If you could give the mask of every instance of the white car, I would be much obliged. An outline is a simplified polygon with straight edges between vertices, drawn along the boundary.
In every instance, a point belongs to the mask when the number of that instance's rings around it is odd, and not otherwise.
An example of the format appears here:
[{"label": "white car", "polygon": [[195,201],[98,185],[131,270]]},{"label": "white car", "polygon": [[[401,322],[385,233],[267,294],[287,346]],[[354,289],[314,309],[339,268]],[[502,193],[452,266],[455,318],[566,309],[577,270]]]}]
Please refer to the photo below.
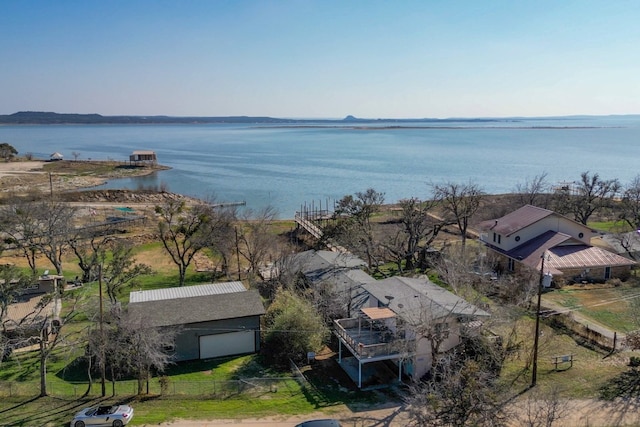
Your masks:
[{"label": "white car", "polygon": [[338,420],[332,419],[319,419],[317,420],[311,420],[300,423],[295,427],[342,427]]},{"label": "white car", "polygon": [[127,424],[133,417],[133,408],[127,405],[106,405],[102,406],[95,406],[83,409],[75,415],[69,426],[71,427],[105,426],[121,427]]}]

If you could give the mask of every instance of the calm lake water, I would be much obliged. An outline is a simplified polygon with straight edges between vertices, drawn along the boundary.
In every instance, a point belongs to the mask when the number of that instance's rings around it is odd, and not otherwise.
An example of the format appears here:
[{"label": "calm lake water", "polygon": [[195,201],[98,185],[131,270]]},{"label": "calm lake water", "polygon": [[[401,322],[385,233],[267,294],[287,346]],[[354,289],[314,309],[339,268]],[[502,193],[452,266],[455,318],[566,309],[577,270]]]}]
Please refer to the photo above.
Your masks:
[{"label": "calm lake water", "polygon": [[330,204],[345,195],[372,188],[384,193],[387,203],[410,197],[430,197],[429,183],[458,182],[474,182],[490,193],[506,193],[533,177],[546,172],[550,182],[575,181],[583,171],[597,173],[604,179],[617,178],[625,185],[640,172],[640,116],[562,119],[526,119],[485,122],[448,122],[444,124],[401,124],[399,128],[386,128],[379,124],[355,128],[346,126],[286,127],[254,125],[76,125],[0,126],[0,141],[13,145],[21,154],[32,153],[38,158],[46,159],[55,151],[62,153],[66,159],[73,159],[73,152],[80,153],[79,159],[126,160],[133,150],[155,150],[160,163],[173,168],[147,177],[112,181],[101,188],[131,188],[164,185],[171,191],[199,197],[213,197],[220,202],[247,201],[247,207],[257,210],[268,205],[275,207],[282,218],[289,218],[304,204]]}]

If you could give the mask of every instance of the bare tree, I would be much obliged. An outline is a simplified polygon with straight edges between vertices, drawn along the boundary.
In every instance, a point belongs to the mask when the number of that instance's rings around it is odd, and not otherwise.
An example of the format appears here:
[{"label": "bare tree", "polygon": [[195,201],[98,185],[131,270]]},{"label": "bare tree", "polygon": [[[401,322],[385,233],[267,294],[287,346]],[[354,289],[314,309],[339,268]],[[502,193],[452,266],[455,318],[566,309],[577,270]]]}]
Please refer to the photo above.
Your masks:
[{"label": "bare tree", "polygon": [[275,245],[275,238],[270,232],[270,226],[276,216],[276,212],[272,207],[268,206],[257,212],[250,209],[246,210],[243,216],[243,220],[237,229],[238,237],[238,252],[249,264],[249,278],[252,282],[255,278],[264,279],[260,268],[265,264]]},{"label": "bare tree", "polygon": [[342,241],[346,240],[351,247],[365,256],[370,270],[377,264],[378,254],[378,245],[375,240],[371,221],[374,214],[378,212],[384,203],[384,193],[378,192],[371,188],[363,192],[358,192],[353,195],[347,195],[337,202],[334,214],[335,223],[332,227],[324,229],[328,238],[339,237]]},{"label": "bare tree", "polygon": [[461,427],[469,425],[496,426],[508,425],[504,415],[501,394],[497,384],[497,374],[478,361],[471,358],[465,358],[463,354],[454,353],[440,359],[437,366],[437,371],[432,378],[423,383],[418,383],[412,386],[407,401],[407,413],[410,426],[457,426]]},{"label": "bare tree", "polygon": [[41,233],[39,216],[36,208],[36,204],[19,198],[15,198],[7,204],[0,207],[0,228],[5,235],[4,242],[19,250],[27,261],[33,277],[37,276],[37,265],[36,265],[38,250],[37,244]]},{"label": "bare tree", "polygon": [[[47,366],[49,358],[58,347],[62,347],[62,343],[69,344],[75,343],[78,335],[77,329],[67,327],[79,313],[77,309],[78,295],[68,295],[64,316],[60,316],[60,310],[62,294],[56,289],[50,293],[42,296],[34,310],[15,321],[13,333],[18,341],[18,346],[37,343],[38,347],[40,379],[40,396],[48,396],[47,381]],[[74,345],[69,345],[65,347],[71,349]]]},{"label": "bare tree", "polygon": [[117,331],[113,336],[118,340],[108,347],[110,350],[108,356],[111,366],[118,367],[128,373],[134,375],[138,382],[138,394],[145,394],[145,386],[148,394],[148,381],[153,371],[162,372],[172,362],[172,357],[167,350],[175,345],[175,338],[179,330],[175,328],[150,328],[145,325],[145,321],[126,312],[118,319],[116,327]]},{"label": "bare tree", "polygon": [[461,234],[463,248],[465,247],[468,227],[472,216],[476,213],[480,206],[484,193],[480,187],[476,184],[472,183],[463,184],[451,182],[441,184],[433,184],[432,188],[435,200],[439,202],[444,215],[445,221],[455,221]]},{"label": "bare tree", "polygon": [[78,265],[82,272],[81,282],[90,282],[96,280],[98,276],[98,269],[101,262],[106,258],[106,254],[108,247],[113,241],[112,237],[106,236],[78,228],[77,232],[71,235],[68,242],[69,246],[76,256],[78,260]]},{"label": "bare tree", "polygon": [[73,158],[74,156],[74,161],[77,161],[79,157],[81,154],[80,152],[74,151],[72,153]]},{"label": "bare tree", "polygon": [[529,178],[522,184],[517,184],[515,188],[515,193],[518,195],[519,201],[523,206],[527,204],[544,208],[548,207],[549,200],[550,186],[547,180],[547,174],[545,171],[543,174],[537,175],[530,179]]},{"label": "bare tree", "polygon": [[38,224],[38,228],[34,237],[35,245],[42,254],[52,263],[58,275],[62,275],[63,271],[62,265],[62,261],[65,249],[68,247],[69,240],[69,236],[74,233],[73,219],[76,213],[76,209],[68,204],[52,200],[43,200],[35,204],[36,213]]},{"label": "bare tree", "polygon": [[533,427],[551,427],[570,413],[569,402],[561,398],[561,389],[557,385],[548,390],[542,390],[538,388],[532,389],[525,400],[517,403],[515,406],[514,417],[518,420],[518,424],[522,426]]},{"label": "bare tree", "polygon": [[401,211],[400,217],[397,221],[397,231],[385,240],[382,245],[396,262],[401,273],[406,268],[409,272],[416,267],[426,268],[426,253],[446,223],[432,214],[432,211],[436,205],[436,201],[425,201],[415,198],[399,200]]},{"label": "bare tree", "polygon": [[126,289],[135,284],[135,279],[141,275],[151,274],[152,270],[150,266],[142,263],[137,263],[134,257],[132,246],[122,242],[118,242],[113,246],[110,258],[102,260],[103,264],[102,273],[107,294],[112,305],[116,305],[120,294]]},{"label": "bare tree", "polygon": [[568,187],[556,193],[556,210],[561,213],[569,213],[573,215],[575,220],[585,225],[593,214],[610,206],[612,201],[618,193],[620,189],[620,185],[617,179],[603,180],[596,172],[592,175],[588,172],[582,172],[580,181],[576,181],[572,187]]},{"label": "bare tree", "polygon": [[624,220],[632,229],[636,230],[640,229],[640,175],[636,175],[630,183],[625,188],[620,205],[621,210],[620,219]]},{"label": "bare tree", "polygon": [[187,269],[193,260],[195,255],[209,245],[217,224],[218,215],[212,205],[207,203],[196,204],[192,206],[187,206],[184,200],[168,200],[162,205],[156,206],[155,210],[160,218],[158,225],[159,236],[164,247],[179,270],[179,286],[184,286]]}]

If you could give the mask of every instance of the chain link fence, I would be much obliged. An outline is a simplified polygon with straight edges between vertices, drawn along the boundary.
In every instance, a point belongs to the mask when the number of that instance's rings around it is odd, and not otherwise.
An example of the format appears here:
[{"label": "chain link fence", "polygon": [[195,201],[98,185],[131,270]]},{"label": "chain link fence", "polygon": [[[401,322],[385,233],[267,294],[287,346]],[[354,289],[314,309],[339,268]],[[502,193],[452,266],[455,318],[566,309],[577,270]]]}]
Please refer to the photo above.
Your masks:
[{"label": "chain link fence", "polygon": [[[270,393],[288,393],[292,395],[302,393],[302,388],[297,378],[293,377],[263,378],[252,378],[224,381],[175,381],[167,377],[151,378],[148,383],[143,384],[143,394],[190,398],[225,399],[238,396],[253,397],[262,397]],[[22,382],[0,381],[0,397],[21,397],[36,396],[40,394],[40,381]],[[64,398],[79,398],[87,393],[88,383],[83,383],[74,384],[50,380],[47,384],[47,391],[50,396]],[[119,381],[114,385],[110,382],[105,382],[106,394],[110,396],[130,396],[138,393],[138,381]],[[92,382],[88,397],[99,397],[102,393],[101,382]]]}]

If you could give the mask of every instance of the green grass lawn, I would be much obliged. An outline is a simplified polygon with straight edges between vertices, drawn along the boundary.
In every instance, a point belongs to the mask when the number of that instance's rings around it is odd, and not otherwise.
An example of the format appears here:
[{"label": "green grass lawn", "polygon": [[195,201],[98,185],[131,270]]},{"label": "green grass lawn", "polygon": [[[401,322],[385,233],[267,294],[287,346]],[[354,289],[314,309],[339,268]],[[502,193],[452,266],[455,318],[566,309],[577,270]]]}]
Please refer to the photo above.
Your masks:
[{"label": "green grass lawn", "polygon": [[[631,351],[611,354],[605,350],[578,343],[568,331],[552,329],[544,319],[541,324],[538,357],[537,385],[544,390],[558,389],[564,398],[577,399],[601,397],[602,389],[608,387],[615,382],[618,377],[630,371],[628,364]],[[506,360],[501,377],[501,384],[514,394],[527,392],[532,380],[531,358],[533,351],[533,339],[535,324],[534,318],[523,317],[517,323],[517,335],[520,342],[519,350]],[[573,355],[573,366],[569,363],[561,363],[556,367],[554,363],[554,356]]]},{"label": "green grass lawn", "polygon": [[[119,381],[116,386],[118,393],[115,398],[111,397],[111,384],[107,383],[107,398],[101,398],[99,380],[93,384],[91,398],[80,397],[87,387],[86,373],[70,353],[60,352],[50,359],[48,380],[49,388],[56,397],[34,398],[8,396],[0,400],[0,410],[7,425],[24,426],[39,425],[46,426],[61,425],[69,420],[78,409],[93,404],[104,402],[130,403],[137,411],[132,425],[155,424],[179,418],[202,419],[252,417],[305,414],[321,410],[330,412],[343,409],[344,405],[380,403],[379,393],[358,391],[326,380],[327,370],[322,368],[309,376],[309,387],[302,387],[296,380],[278,381],[278,387],[264,388],[246,393],[232,394],[224,398],[211,398],[205,395],[168,394],[160,397],[159,393],[142,396],[135,396],[135,380]],[[169,379],[169,386],[185,387],[201,384],[243,378],[250,382],[255,378],[282,378],[291,374],[263,367],[257,354],[233,358],[225,358],[177,364],[169,368],[165,374]],[[38,367],[36,353],[26,353],[3,365],[0,381],[18,381],[22,384],[32,384],[32,397],[38,394]]]},{"label": "green grass lawn", "polygon": [[544,294],[543,299],[551,301],[573,310],[595,321],[616,331],[625,333],[638,328],[630,309],[630,302],[640,297],[640,287],[625,283],[621,286],[615,287],[605,285],[584,287],[578,285],[565,287]]}]

